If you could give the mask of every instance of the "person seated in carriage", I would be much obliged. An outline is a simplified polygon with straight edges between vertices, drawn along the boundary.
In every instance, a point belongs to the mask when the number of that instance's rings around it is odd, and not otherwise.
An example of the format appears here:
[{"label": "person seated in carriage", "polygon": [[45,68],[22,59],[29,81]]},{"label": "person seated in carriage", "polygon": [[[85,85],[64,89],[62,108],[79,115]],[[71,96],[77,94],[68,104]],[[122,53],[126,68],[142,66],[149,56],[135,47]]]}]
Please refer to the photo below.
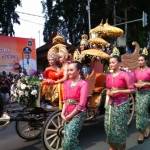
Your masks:
[{"label": "person seated in carriage", "polygon": [[92,71],[91,63],[91,59],[92,58],[85,56],[83,60],[81,61],[82,65],[82,71],[85,78],[89,75],[90,75]]},{"label": "person seated in carriage", "polygon": [[62,84],[67,78],[67,58],[68,54],[65,45],[60,44],[56,44],[58,45],[53,46],[48,52],[47,58],[49,63],[49,67],[47,67],[43,73],[44,80],[42,81],[41,86],[41,95],[46,101],[52,105],[57,106],[61,109],[62,105],[63,90]]}]

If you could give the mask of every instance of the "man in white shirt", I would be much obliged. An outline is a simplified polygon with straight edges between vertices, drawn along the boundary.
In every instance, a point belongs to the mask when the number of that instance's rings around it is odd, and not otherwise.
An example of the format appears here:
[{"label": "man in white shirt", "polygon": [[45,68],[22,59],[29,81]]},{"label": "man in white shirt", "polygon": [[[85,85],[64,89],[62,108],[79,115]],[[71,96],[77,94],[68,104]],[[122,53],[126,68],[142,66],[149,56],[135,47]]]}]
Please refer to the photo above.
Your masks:
[{"label": "man in white shirt", "polygon": [[24,70],[26,71],[27,75],[31,75],[37,71],[37,65],[36,60],[35,60],[29,57],[31,56],[28,54],[24,54],[24,59],[19,62],[19,63],[23,69]]}]

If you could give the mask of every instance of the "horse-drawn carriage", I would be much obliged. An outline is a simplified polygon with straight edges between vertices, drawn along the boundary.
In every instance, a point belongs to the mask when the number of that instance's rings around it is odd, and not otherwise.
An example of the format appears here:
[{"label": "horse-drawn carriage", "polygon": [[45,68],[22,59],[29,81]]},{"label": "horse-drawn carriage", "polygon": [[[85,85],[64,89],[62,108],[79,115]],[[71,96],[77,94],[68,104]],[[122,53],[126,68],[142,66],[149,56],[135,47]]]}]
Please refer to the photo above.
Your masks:
[{"label": "horse-drawn carriage", "polygon": [[[75,53],[76,56],[73,57],[79,57],[80,54],[80,59],[84,59],[86,56],[91,57],[91,61],[92,71],[87,75],[86,73],[86,80],[88,81],[89,85],[89,93],[86,116],[85,125],[89,125],[95,123],[101,118],[104,116],[105,108],[106,89],[105,86],[106,73],[102,71],[102,67],[103,65],[99,59],[97,59],[97,57],[101,59],[106,59],[106,60],[110,57],[101,51],[94,49],[89,49],[91,50],[86,50],[80,53],[76,52]],[[42,141],[44,145],[45,148],[49,150],[57,150],[61,147],[61,143],[63,139],[63,125],[64,123],[61,117],[61,111],[59,110],[50,115],[47,119],[44,125],[44,127],[42,131]],[[134,113],[134,99],[133,95],[130,95],[130,109],[129,114],[130,117],[128,121],[128,124],[130,124],[132,120]],[[96,57],[96,59],[92,59]]]},{"label": "horse-drawn carriage", "polygon": [[[23,138],[28,140],[32,140],[37,138],[41,135],[43,145],[46,149],[51,150],[58,150],[61,148],[61,144],[63,139],[63,127],[64,123],[61,117],[61,110],[58,106],[54,105],[49,109],[42,107],[40,99],[39,85],[41,81],[39,77],[33,77],[23,76],[15,81],[12,87],[12,91],[11,95],[12,103],[14,99],[19,103],[19,107],[15,111],[9,107],[8,112],[11,117],[10,121],[16,121],[16,130],[19,136]],[[88,57],[88,67],[91,66],[91,71],[85,74],[85,77],[89,84],[89,93],[87,109],[87,117],[85,123],[91,123],[95,121],[104,114],[105,106],[105,95],[106,97],[105,81],[106,75],[103,68],[103,60],[107,61],[109,55],[98,48],[93,48],[81,52],[75,51],[74,55],[74,59],[80,61],[84,60]],[[134,111],[134,98],[131,94],[130,99],[130,116],[128,124],[130,124],[133,117]],[[99,44],[99,46],[107,45],[108,43],[94,36],[89,42],[95,44],[93,45]],[[122,34],[122,31],[118,30],[116,36]],[[93,36],[94,31],[97,35],[97,31],[91,30],[92,36]],[[113,34],[110,29],[108,30],[111,34]],[[99,26],[100,30],[101,30],[101,25]],[[106,30],[103,34],[106,34]],[[98,31],[98,36],[100,33]]]}]

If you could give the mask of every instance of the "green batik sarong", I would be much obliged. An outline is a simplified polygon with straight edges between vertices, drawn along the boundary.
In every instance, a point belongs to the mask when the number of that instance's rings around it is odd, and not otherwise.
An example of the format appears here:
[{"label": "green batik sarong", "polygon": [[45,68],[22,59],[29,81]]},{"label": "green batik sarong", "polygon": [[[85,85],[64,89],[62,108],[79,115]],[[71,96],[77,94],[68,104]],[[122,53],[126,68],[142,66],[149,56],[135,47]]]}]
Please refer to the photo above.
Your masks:
[{"label": "green batik sarong", "polygon": [[143,132],[150,124],[149,120],[150,118],[149,114],[150,100],[150,91],[137,91],[136,94],[136,127],[138,130]]},{"label": "green batik sarong", "polygon": [[107,140],[109,144],[117,146],[120,146],[126,143],[127,131],[128,127],[127,124],[129,116],[129,102],[127,102],[118,106],[112,106],[110,105],[106,106],[105,111],[105,123],[104,121],[106,136],[107,134]]},{"label": "green batik sarong", "polygon": [[80,148],[78,137],[84,122],[84,121],[86,117],[86,113],[84,112],[82,112],[80,113],[73,118],[72,120],[65,124],[64,128],[64,132],[63,147],[62,145],[63,149],[64,150],[81,150],[81,146]]}]

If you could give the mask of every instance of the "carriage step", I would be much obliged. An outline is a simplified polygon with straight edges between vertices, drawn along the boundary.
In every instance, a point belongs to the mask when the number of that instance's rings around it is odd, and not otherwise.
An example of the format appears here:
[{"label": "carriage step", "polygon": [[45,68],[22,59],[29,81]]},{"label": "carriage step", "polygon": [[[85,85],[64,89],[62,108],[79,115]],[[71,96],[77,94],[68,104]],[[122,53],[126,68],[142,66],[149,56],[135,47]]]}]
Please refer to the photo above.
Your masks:
[{"label": "carriage step", "polygon": [[0,116],[0,121],[9,121],[10,120],[10,116],[8,116],[5,112],[2,116],[1,118]]}]

